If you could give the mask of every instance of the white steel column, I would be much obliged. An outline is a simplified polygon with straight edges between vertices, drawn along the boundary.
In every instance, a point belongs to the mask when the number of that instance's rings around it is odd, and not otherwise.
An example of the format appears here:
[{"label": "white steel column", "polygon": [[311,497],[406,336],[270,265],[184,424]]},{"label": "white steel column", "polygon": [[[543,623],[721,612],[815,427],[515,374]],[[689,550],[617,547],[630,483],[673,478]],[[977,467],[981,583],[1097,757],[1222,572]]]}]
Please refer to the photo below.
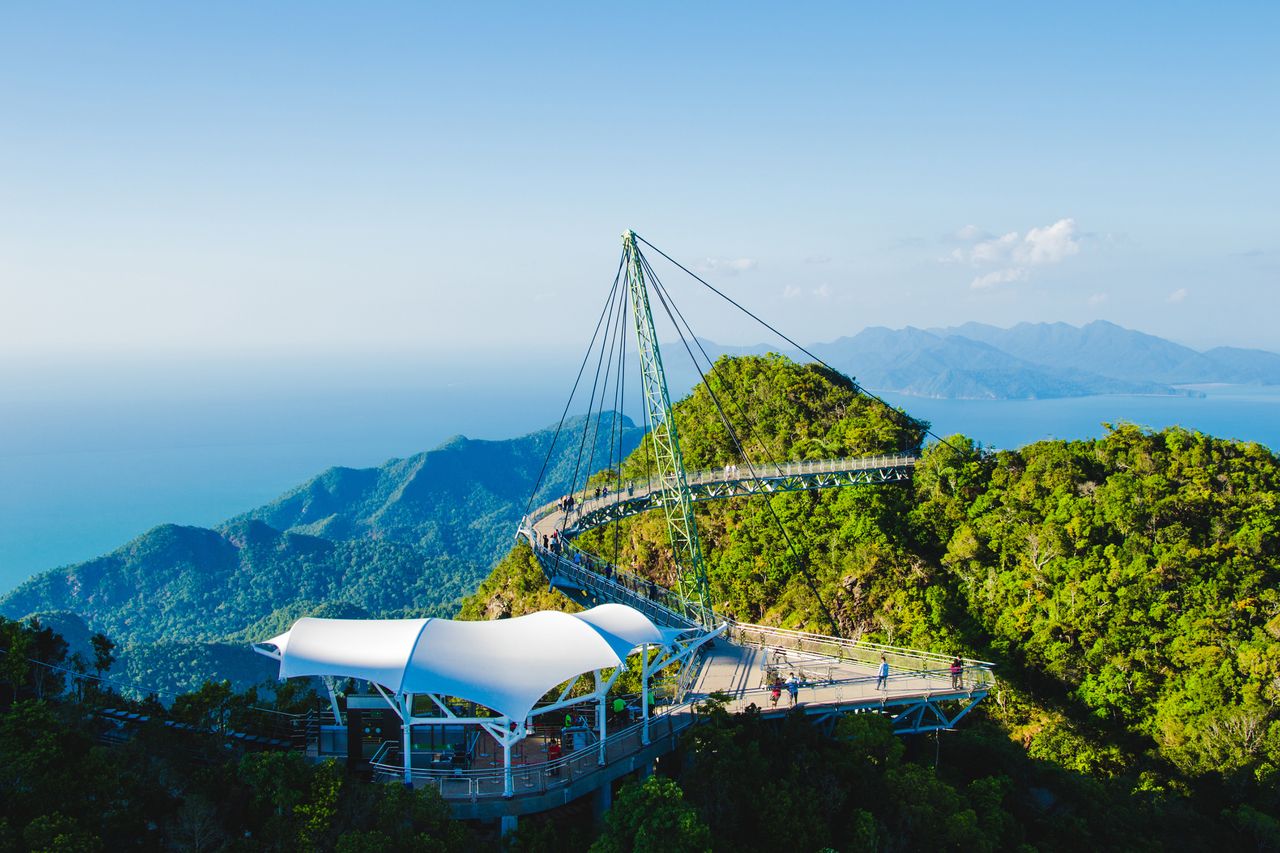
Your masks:
[{"label": "white steel column", "polygon": [[648,643],[641,646],[642,664],[642,679],[641,683],[642,693],[642,744],[646,745],[650,744],[649,727],[649,718],[650,714],[649,701],[649,678]]},{"label": "white steel column", "polygon": [[606,713],[607,687],[602,688],[602,684],[599,670],[593,671],[596,687],[597,709],[597,725],[599,733],[599,753],[598,764],[602,766],[606,764]]},{"label": "white steel column", "polygon": [[412,776],[412,745],[411,741],[412,723],[412,694],[402,694],[400,698],[402,726],[403,732],[403,761],[404,783],[411,786],[413,781]]},{"label": "white steel column", "polygon": [[328,676],[323,676],[322,681],[325,685],[333,714],[337,725],[341,726],[346,725],[340,710],[332,677]]},{"label": "white steel column", "polygon": [[510,721],[503,716],[503,735],[501,740],[503,749],[504,773],[504,797],[512,797],[514,793],[513,778],[511,764],[511,750],[512,742],[510,729]]}]

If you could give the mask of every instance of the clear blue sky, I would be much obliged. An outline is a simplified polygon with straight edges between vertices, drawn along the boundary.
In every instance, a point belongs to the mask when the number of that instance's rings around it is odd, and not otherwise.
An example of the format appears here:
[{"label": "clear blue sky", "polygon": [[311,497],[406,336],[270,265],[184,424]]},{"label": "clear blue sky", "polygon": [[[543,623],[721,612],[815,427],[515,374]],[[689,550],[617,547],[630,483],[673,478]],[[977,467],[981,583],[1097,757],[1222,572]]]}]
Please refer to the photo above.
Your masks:
[{"label": "clear blue sky", "polygon": [[[1280,349],[1280,89],[1280,4],[600,4],[569,5],[246,3],[47,3],[7,4],[0,19],[0,349],[12,354],[126,350],[135,353],[390,352],[419,349],[577,347],[615,269],[619,232],[629,226],[700,270],[802,340],[827,340],[872,325],[1107,319],[1200,346],[1229,343]],[[744,344],[762,337],[689,298],[703,335]]]}]

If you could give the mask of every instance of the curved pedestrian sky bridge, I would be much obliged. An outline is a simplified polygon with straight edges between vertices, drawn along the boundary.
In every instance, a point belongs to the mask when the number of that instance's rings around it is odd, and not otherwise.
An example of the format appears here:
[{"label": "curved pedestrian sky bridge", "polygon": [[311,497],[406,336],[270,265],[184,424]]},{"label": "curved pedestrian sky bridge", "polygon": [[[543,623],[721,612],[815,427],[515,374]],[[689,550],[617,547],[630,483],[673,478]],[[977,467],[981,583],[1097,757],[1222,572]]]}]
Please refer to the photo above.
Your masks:
[{"label": "curved pedestrian sky bridge", "polygon": [[[952,729],[993,686],[992,663],[844,638],[737,622],[714,610],[693,509],[697,503],[732,498],[764,500],[781,492],[848,487],[888,487],[909,481],[919,460],[912,447],[893,453],[839,459],[752,463],[689,344],[702,348],[640,250],[641,237],[626,231],[618,273],[566,408],[566,415],[599,339],[597,368],[570,493],[536,510],[529,506],[516,534],[528,542],[551,587],[586,609],[576,614],[548,611],[487,623],[436,619],[366,620],[301,619],[288,632],[255,645],[255,650],[280,661],[280,677],[321,676],[329,690],[335,733],[344,723],[333,679],[357,679],[371,685],[367,696],[347,696],[347,760],[369,760],[377,777],[436,787],[459,818],[503,818],[550,809],[594,791],[607,807],[611,781],[633,771],[645,772],[697,720],[703,703],[714,701],[735,712],[754,706],[766,717],[798,712],[830,725],[842,713],[875,713],[890,717],[894,731],[905,734]],[[685,471],[649,300],[650,287],[677,329],[736,449],[739,460],[714,470]],[[633,319],[653,476],[641,482],[622,479],[621,429],[610,415],[609,485],[586,488],[609,393],[618,412],[625,401],[624,342],[629,317]],[[677,578],[667,588],[577,546],[581,533],[656,509],[665,515]],[[356,724],[362,708],[371,714],[395,713],[395,727]],[[613,689],[626,671],[639,671],[639,692],[623,696]],[[310,746],[314,755],[333,754],[322,728]],[[608,341],[610,370],[617,352],[617,375],[600,379]],[[377,749],[370,757],[354,748],[372,732]],[[731,303],[731,299],[664,254],[665,258]],[[549,461],[565,422],[563,416],[546,455]],[[587,467],[581,464],[594,421]],[[792,541],[773,512],[789,549]]]}]

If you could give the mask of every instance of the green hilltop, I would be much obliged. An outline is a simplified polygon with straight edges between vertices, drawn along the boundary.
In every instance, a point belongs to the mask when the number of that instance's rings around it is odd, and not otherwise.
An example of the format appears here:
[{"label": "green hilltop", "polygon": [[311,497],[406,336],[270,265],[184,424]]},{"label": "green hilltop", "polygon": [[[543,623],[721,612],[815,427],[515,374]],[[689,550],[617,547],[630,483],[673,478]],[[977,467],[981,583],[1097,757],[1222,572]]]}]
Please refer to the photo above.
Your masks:
[{"label": "green hilltop", "polygon": [[[1005,807],[1031,808],[1027,821],[1080,844],[1098,842],[1102,824],[1137,818],[1120,836],[1136,843],[1153,823],[1175,819],[1189,832],[1208,832],[1215,820],[1280,828],[1280,587],[1280,462],[1267,448],[1174,429],[1153,433],[1122,424],[1096,440],[1039,442],[1017,451],[988,453],[961,435],[930,446],[922,455],[912,484],[777,495],[770,500],[740,497],[696,506],[714,604],[721,613],[742,619],[997,661],[1000,688],[961,728],[957,750],[1009,778]],[[774,357],[723,358],[711,383],[719,398],[739,401],[725,410],[753,461],[896,451],[920,440],[920,425],[856,394],[839,376]],[[510,615],[555,604],[527,547],[518,546],[461,608],[467,618]],[[652,513],[584,534],[580,545],[667,583],[673,572],[663,519]],[[676,405],[676,419],[689,468],[738,462],[719,412],[703,388]],[[711,821],[715,838],[738,838],[747,846],[786,842],[785,834],[751,835],[727,819]],[[646,444],[623,462],[623,478],[645,469]],[[716,795],[686,784],[686,795],[697,802]],[[783,520],[794,554],[774,519]]]}]

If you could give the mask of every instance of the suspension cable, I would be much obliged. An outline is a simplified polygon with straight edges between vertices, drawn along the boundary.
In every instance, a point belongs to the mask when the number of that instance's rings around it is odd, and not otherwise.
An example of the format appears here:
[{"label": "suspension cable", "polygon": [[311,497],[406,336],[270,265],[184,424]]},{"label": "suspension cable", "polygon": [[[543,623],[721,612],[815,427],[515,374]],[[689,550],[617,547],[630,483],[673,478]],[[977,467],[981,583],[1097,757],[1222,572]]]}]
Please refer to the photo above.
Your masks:
[{"label": "suspension cable", "polygon": [[[734,444],[740,455],[746,463],[753,479],[757,478],[754,467],[742,446],[717,396],[712,388],[678,324],[667,301],[664,290],[660,284],[655,289],[655,293],[671,321],[681,342],[694,365]],[[838,635],[838,627],[803,559],[796,548],[787,530],[770,501],[765,502],[786,543],[788,549],[797,562],[797,566],[818,603],[831,628]],[[644,257],[640,254],[640,259],[651,279],[657,281],[656,276]]]},{"label": "suspension cable", "polygon": [[621,259],[608,297],[602,310],[571,391],[555,431],[535,484],[531,491],[524,514],[527,518],[541,486],[562,429],[590,356],[595,346],[595,342],[605,318],[606,309],[612,302],[614,294],[617,290],[623,269],[623,262]]},{"label": "suspension cable", "polygon": [[[583,426],[583,432],[570,485],[570,495],[577,491],[578,475],[581,469],[583,453],[585,449],[587,433],[590,431],[591,415],[594,410],[596,396],[605,350],[605,340],[611,337],[613,333],[613,324],[614,310],[616,306],[614,296],[617,290],[615,286],[615,290],[611,292],[605,324],[605,336],[601,340],[600,353],[598,359],[587,410],[587,417]],[[615,283],[621,279],[622,266],[621,262]],[[594,442],[592,452],[594,456]],[[592,464],[588,461],[588,467]]]},{"label": "suspension cable", "polygon": [[[896,415],[907,418],[919,424],[923,423],[914,419],[864,387],[853,378],[834,367],[739,303],[651,243],[637,233],[636,238],[678,268],[720,297],[817,363],[849,381],[857,392],[880,403]],[[939,435],[933,432],[930,426],[925,426],[924,433],[959,452],[958,448]]]}]

